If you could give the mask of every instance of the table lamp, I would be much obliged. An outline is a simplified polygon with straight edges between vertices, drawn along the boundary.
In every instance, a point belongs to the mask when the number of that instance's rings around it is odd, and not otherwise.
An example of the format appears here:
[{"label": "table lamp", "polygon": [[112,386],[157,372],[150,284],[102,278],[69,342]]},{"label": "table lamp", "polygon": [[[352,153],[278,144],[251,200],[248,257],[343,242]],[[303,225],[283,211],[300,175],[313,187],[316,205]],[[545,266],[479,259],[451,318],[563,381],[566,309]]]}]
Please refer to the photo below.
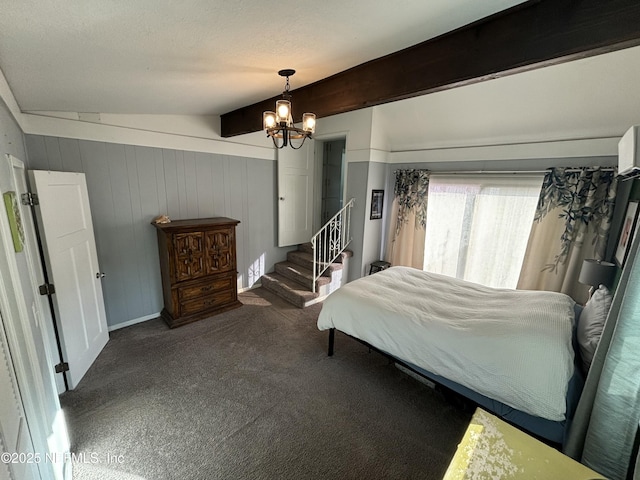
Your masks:
[{"label": "table lamp", "polygon": [[591,259],[585,259],[583,262],[578,281],[583,284],[590,285],[589,296],[601,285],[605,286],[609,289],[611,289],[616,270],[616,265],[612,263]]}]

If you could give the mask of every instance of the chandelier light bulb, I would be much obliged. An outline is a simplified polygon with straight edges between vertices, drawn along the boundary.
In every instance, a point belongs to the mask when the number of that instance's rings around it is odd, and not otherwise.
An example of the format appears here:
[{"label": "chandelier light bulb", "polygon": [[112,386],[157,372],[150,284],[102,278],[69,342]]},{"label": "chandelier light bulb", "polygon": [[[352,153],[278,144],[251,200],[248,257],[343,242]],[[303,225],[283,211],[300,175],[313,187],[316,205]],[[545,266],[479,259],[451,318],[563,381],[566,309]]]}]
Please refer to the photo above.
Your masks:
[{"label": "chandelier light bulb", "polygon": [[315,114],[311,113],[304,113],[303,116],[303,130],[306,132],[314,133],[315,131],[316,118]]},{"label": "chandelier light bulb", "polygon": [[290,124],[289,119],[290,119],[291,103],[287,100],[278,100],[276,103],[276,122],[279,123],[286,122],[287,126]]},{"label": "chandelier light bulb", "polygon": [[276,126],[276,115],[274,112],[270,111],[265,111],[263,114],[263,124],[265,129],[270,129]]}]

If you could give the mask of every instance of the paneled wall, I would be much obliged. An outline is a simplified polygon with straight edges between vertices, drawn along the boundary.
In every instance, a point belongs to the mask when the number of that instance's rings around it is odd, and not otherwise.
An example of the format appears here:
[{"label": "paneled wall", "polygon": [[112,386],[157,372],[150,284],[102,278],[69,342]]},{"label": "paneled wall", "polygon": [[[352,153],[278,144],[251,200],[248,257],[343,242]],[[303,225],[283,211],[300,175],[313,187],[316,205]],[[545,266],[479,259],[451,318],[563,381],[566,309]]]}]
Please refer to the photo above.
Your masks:
[{"label": "paneled wall", "polygon": [[355,203],[351,213],[351,225],[350,230],[352,237],[352,242],[347,248],[353,252],[353,256],[350,260],[350,264],[348,282],[361,277],[365,268],[363,264],[362,247],[366,240],[365,236],[365,217],[366,213],[369,164],[368,162],[352,162],[348,163],[347,178],[347,198],[355,198]]},{"label": "paneled wall", "polygon": [[271,161],[224,155],[164,149],[43,136],[26,135],[26,143],[30,169],[84,172],[86,175],[101,270],[107,273],[103,285],[108,324],[112,327],[154,317],[163,307],[156,235],[155,229],[150,223],[157,215],[166,214],[173,219],[199,218],[225,216],[241,220],[237,230],[238,288],[253,287],[263,273],[273,270],[274,263],[284,260],[288,249],[277,248],[276,162]]}]

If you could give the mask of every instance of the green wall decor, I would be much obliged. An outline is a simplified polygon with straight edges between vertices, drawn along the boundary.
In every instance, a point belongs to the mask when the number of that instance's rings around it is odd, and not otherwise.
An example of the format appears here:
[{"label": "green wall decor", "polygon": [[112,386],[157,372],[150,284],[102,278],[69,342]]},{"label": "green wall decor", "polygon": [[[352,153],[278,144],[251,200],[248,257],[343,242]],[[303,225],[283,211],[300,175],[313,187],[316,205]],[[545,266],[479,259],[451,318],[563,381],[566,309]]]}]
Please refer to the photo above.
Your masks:
[{"label": "green wall decor", "polygon": [[20,213],[20,210],[15,192],[7,192],[3,195],[13,241],[15,253],[22,252],[25,238],[24,230]]}]

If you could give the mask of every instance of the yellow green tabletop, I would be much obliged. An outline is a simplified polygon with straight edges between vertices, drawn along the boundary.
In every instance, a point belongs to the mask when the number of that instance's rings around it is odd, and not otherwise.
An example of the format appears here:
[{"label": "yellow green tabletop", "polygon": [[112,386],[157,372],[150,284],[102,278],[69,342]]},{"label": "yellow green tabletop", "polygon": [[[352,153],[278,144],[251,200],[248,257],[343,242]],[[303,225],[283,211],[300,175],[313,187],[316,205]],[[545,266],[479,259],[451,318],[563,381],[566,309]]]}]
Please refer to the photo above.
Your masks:
[{"label": "yellow green tabletop", "polygon": [[603,476],[483,410],[478,408],[474,414],[465,434],[445,475],[444,480],[516,479],[565,480],[585,480],[604,479]]}]

